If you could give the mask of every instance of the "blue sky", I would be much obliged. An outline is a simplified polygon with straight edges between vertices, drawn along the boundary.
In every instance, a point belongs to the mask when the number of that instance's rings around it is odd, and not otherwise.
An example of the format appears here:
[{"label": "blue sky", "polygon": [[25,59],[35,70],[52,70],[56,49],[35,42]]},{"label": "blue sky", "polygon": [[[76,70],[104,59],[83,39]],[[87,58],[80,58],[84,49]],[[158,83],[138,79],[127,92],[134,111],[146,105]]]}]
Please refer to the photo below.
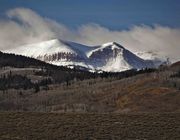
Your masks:
[{"label": "blue sky", "polygon": [[143,24],[151,26],[155,24],[158,24],[162,26],[175,27],[173,28],[180,27],[180,0],[0,0],[0,17],[2,18],[4,13],[8,10],[13,8],[20,7],[29,8],[35,11],[43,17],[47,17],[56,21],[64,24],[70,28],[75,28],[85,24],[91,23],[95,23],[113,30],[118,30],[125,29],[129,28],[134,25],[141,25]]}]

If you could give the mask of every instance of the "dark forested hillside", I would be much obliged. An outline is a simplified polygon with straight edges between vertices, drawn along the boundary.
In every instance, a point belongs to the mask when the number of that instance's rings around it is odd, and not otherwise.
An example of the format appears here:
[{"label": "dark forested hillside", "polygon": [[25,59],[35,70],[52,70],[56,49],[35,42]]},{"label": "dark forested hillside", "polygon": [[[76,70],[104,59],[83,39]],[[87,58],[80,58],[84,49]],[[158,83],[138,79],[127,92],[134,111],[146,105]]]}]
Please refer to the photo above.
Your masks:
[{"label": "dark forested hillside", "polygon": [[[44,61],[37,60],[33,58],[22,56],[21,55],[9,54],[0,52],[0,68],[5,70],[7,67],[11,67],[8,69],[10,74],[12,68],[13,71],[13,68],[20,68],[19,70],[26,68],[28,68],[41,69],[37,71],[34,70],[34,74],[37,76],[40,76],[51,77],[53,82],[55,83],[59,83],[66,82],[76,79],[77,80],[81,80],[93,78],[102,77],[100,78],[114,77],[121,79],[122,78],[132,76],[138,74],[156,71],[153,69],[147,69],[139,71],[132,69],[134,70],[129,70],[124,72],[114,73],[106,72],[96,73],[92,73],[85,70],[81,70],[77,67],[76,67],[73,69],[68,68],[61,66],[57,66],[43,62]],[[4,72],[0,73],[0,76],[5,76],[1,74]],[[6,79],[12,77],[8,76],[10,77],[6,77]]]},{"label": "dark forested hillside", "polygon": [[[22,56],[21,55],[9,54],[0,52],[0,68],[6,67],[21,68],[39,68],[43,70],[41,71],[45,70],[47,74],[50,74],[58,81],[60,82],[69,79],[74,79],[76,77],[81,79],[85,79],[91,77],[91,76],[95,75],[89,72],[79,70],[75,69],[70,69],[65,67],[52,65],[39,60],[37,60],[33,58]],[[83,77],[81,76],[82,75],[83,75]],[[47,72],[48,70],[48,73]],[[81,73],[81,75],[80,74]]]}]

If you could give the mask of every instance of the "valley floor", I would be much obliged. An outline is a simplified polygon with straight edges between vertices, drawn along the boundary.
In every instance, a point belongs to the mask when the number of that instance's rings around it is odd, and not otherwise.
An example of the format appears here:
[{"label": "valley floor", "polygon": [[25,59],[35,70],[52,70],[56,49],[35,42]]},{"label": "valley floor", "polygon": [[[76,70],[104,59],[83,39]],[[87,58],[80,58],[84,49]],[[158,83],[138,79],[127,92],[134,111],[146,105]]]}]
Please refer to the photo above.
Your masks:
[{"label": "valley floor", "polygon": [[6,112],[0,112],[0,139],[5,140],[46,140],[75,139],[91,140],[100,139],[104,140],[107,139],[115,139],[132,140],[136,139],[151,140],[157,140],[166,139],[171,140],[180,139],[180,113],[172,113],[154,114],[150,113],[146,114],[145,113],[137,114],[90,114],[84,113],[80,114],[76,113],[40,113]]}]

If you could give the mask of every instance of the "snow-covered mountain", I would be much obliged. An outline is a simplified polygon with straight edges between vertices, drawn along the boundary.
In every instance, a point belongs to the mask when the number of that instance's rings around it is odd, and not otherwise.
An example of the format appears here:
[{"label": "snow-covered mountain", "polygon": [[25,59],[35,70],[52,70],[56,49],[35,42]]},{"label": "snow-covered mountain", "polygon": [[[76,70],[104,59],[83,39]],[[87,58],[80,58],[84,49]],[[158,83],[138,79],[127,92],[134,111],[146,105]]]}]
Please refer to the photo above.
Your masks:
[{"label": "snow-covered mountain", "polygon": [[71,67],[79,67],[87,69],[91,71],[104,71],[117,72],[132,69],[138,69],[155,67],[154,62],[150,60],[145,60],[139,57],[115,42],[110,42],[102,45],[96,46],[88,46],[72,42],[60,40],[59,39],[55,39],[53,40],[45,41],[40,43],[32,44],[19,47],[18,48],[5,51],[5,52],[18,54],[27,56],[35,58],[52,64]]}]

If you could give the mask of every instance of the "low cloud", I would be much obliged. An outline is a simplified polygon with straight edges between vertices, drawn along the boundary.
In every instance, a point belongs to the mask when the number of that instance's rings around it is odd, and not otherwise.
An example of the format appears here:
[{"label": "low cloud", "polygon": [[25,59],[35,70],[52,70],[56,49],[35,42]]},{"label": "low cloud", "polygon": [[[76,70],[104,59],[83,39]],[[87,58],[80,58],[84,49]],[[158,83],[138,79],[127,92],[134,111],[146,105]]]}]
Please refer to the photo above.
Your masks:
[{"label": "low cloud", "polygon": [[105,42],[114,41],[119,43],[132,51],[152,51],[156,52],[160,55],[165,57],[169,57],[174,60],[180,59],[180,29],[177,28],[175,29],[158,25],[153,26],[155,27],[144,26],[146,25],[139,26],[135,26],[128,30],[118,31],[112,31],[108,29],[95,24],[90,24],[92,25],[83,25],[85,26],[79,28],[80,39],[80,43],[81,42],[89,44],[100,44]]},{"label": "low cloud", "polygon": [[27,44],[39,42],[51,39],[56,38],[73,41],[84,44],[89,45],[97,45],[105,43],[114,41],[119,43],[129,50],[134,51],[154,51],[159,53],[160,55],[169,57],[173,60],[177,60],[180,59],[180,28],[173,28],[156,25],[152,27],[144,25],[140,26],[135,26],[127,30],[119,30],[115,31],[101,26],[97,24],[89,24],[78,27],[76,30],[71,30],[63,24],[39,15],[35,12],[29,9],[23,8],[18,8],[7,11],[6,15],[6,19],[0,20],[0,50],[5,50]]}]

